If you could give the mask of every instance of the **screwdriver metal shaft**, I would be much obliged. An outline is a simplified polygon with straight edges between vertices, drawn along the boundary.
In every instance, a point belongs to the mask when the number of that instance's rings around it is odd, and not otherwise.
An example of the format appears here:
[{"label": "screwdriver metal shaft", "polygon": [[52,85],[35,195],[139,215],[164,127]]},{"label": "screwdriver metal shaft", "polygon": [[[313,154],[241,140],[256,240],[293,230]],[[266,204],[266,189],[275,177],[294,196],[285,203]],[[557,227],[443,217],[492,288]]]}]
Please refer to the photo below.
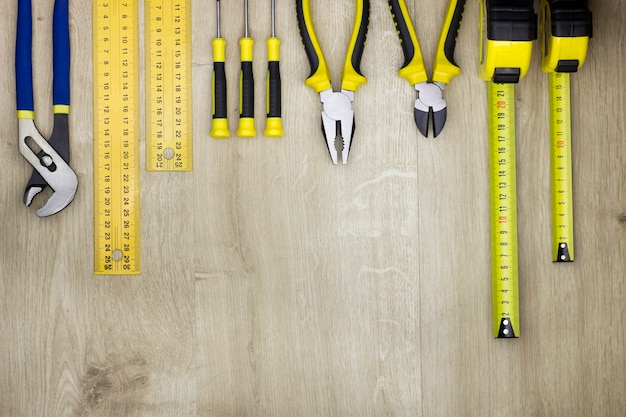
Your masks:
[{"label": "screwdriver metal shaft", "polygon": [[265,136],[272,137],[279,137],[283,136],[281,112],[281,83],[279,66],[280,54],[280,40],[276,37],[275,30],[275,0],[271,0],[271,37],[267,39],[268,55],[268,70],[266,90],[267,97],[266,101],[267,109],[266,127],[264,132]]},{"label": "screwdriver metal shaft", "polygon": [[216,0],[217,27],[217,37],[212,41],[214,66],[212,87],[213,93],[213,98],[212,102],[213,112],[212,125],[210,135],[215,138],[227,138],[231,135],[228,129],[227,112],[227,87],[225,71],[225,53],[226,41],[221,36],[220,7],[220,0]]},{"label": "screwdriver metal shaft", "polygon": [[249,36],[248,15],[248,0],[244,0],[244,27],[245,25],[244,37],[240,39],[241,66],[240,83],[240,112],[239,127],[236,135],[242,137],[252,137],[256,136],[254,116],[254,89],[253,66],[253,48],[254,40]]}]

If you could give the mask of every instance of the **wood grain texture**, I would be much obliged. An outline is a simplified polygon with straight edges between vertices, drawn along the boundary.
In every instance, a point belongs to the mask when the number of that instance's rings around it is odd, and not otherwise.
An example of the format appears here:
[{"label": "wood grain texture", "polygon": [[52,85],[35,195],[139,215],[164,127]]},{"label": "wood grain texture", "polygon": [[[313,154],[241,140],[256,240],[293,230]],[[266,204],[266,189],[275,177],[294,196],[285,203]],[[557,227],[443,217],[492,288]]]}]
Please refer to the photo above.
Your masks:
[{"label": "wood grain texture", "polygon": [[[576,263],[565,265],[551,263],[548,106],[547,77],[540,71],[540,52],[535,48],[531,70],[516,90],[521,322],[521,337],[513,341],[492,340],[489,235],[488,142],[485,83],[478,78],[478,4],[468,1],[455,56],[463,71],[447,88],[448,122],[437,140],[421,138],[413,122],[414,89],[396,74],[404,59],[386,1],[372,1],[370,29],[361,67],[369,82],[355,96],[356,130],[348,166],[331,166],[320,126],[320,98],[302,83],[310,71],[300,39],[292,0],[277,0],[277,34],[281,39],[284,138],[210,138],[211,39],[215,36],[215,2],[193,0],[194,172],[173,174],[142,172],[142,273],[141,277],[93,276],[93,231],[91,2],[72,2],[72,161],[81,185],[73,204],[54,218],[39,219],[20,200],[30,169],[17,150],[13,64],[16,4],[8,4],[0,17],[0,59],[5,70],[0,77],[0,110],[5,123],[0,125],[0,215],[3,219],[0,243],[0,416],[131,416],[291,417],[330,416],[624,416],[626,384],[626,155],[624,148],[626,83],[626,3],[591,1],[595,25],[587,62],[572,82]],[[352,0],[318,0],[312,4],[313,19],[337,88],[355,13]],[[51,129],[51,1],[33,0],[35,41],[34,65],[37,123],[46,136]],[[238,112],[237,82],[243,15],[239,2],[229,0],[222,3],[222,34],[227,40],[228,113],[231,133],[236,131]],[[266,39],[270,33],[269,1],[250,0],[250,35],[255,39],[256,129],[263,132],[265,115]],[[445,10],[445,2],[408,0],[408,4],[429,70]]]}]

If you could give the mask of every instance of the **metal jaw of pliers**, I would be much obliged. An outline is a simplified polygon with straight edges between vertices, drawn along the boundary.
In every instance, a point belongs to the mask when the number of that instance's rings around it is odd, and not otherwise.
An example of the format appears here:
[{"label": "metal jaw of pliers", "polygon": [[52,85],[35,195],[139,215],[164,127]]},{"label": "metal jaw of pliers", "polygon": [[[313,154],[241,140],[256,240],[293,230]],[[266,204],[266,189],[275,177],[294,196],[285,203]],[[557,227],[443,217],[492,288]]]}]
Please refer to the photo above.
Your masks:
[{"label": "metal jaw of pliers", "polygon": [[347,163],[350,148],[354,132],[355,120],[352,104],[354,100],[354,92],[343,89],[339,92],[334,92],[332,88],[320,92],[320,99],[323,104],[322,119],[322,125],[330,156],[333,164],[338,164],[338,149],[341,149],[341,160],[343,164]]},{"label": "metal jaw of pliers", "polygon": [[32,13],[31,0],[18,0],[17,40],[16,49],[16,79],[19,140],[18,150],[33,168],[33,172],[27,184],[23,200],[28,207],[37,195],[47,187],[51,188],[53,192],[44,205],[35,213],[40,217],[50,216],[62,210],[72,202],[78,187],[78,177],[69,165],[70,154],[69,139],[69,86],[70,50],[68,12],[68,0],[56,0],[54,5],[53,28],[54,77],[53,81],[54,125],[50,140],[46,140],[37,129],[34,118],[34,103],[32,81]]},{"label": "metal jaw of pliers", "polygon": [[419,97],[415,101],[414,116],[417,127],[423,136],[428,137],[430,123],[432,119],[433,132],[433,136],[437,137],[444,127],[447,117],[446,102],[442,95],[445,88],[445,84],[440,82],[423,82],[414,85]]},{"label": "metal jaw of pliers", "polygon": [[311,75],[305,80],[305,84],[315,90],[320,95],[320,99],[323,104],[322,119],[322,128],[333,165],[339,162],[339,148],[341,152],[341,162],[346,165],[355,129],[355,117],[352,105],[358,88],[368,81],[361,73],[360,65],[365,43],[368,27],[370,8],[369,0],[355,0],[356,7],[355,22],[350,42],[348,48],[342,74],[341,90],[337,92],[333,90],[329,71],[323,53],[316,36],[310,13],[310,0],[296,0],[296,10],[300,32],[311,69]]},{"label": "metal jaw of pliers", "polygon": [[453,77],[459,75],[461,70],[455,63],[453,57],[457,37],[466,0],[449,0],[448,7],[437,47],[434,63],[432,79],[428,77],[415,31],[404,0],[389,0],[390,8],[400,39],[405,61],[404,66],[399,70],[399,75],[407,80],[417,91],[418,96],[415,102],[414,117],[418,129],[423,136],[428,137],[432,119],[433,133],[435,138],[441,133],[447,118],[447,111],[446,102],[443,98],[443,90]]},{"label": "metal jaw of pliers", "polygon": [[[53,132],[49,141],[45,140],[36,127],[33,119],[19,118],[19,149],[24,158],[33,166],[34,170],[27,184],[24,195],[24,202],[28,207],[33,201],[34,197],[48,186],[53,190],[53,194],[49,197],[45,205],[36,211],[36,215],[40,217],[46,217],[57,213],[69,205],[72,201],[77,191],[78,181],[76,174],[69,165],[69,146],[68,119],[67,115],[55,114]],[[40,151],[36,152],[37,147]]]}]

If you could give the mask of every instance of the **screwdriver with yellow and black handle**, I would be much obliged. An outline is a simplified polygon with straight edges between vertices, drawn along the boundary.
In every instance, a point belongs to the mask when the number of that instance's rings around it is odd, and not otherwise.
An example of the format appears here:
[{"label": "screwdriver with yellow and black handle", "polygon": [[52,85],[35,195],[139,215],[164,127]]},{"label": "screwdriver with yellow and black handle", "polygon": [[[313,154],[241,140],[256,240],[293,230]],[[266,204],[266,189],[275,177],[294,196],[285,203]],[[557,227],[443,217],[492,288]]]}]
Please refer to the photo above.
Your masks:
[{"label": "screwdriver with yellow and black handle", "polygon": [[213,95],[212,100],[213,112],[212,125],[210,135],[215,138],[227,138],[231,135],[228,129],[227,112],[227,87],[225,71],[225,53],[226,41],[221,36],[220,7],[220,0],[216,0],[217,26],[217,36],[212,40],[214,68],[212,89],[213,87]]},{"label": "screwdriver with yellow and black handle", "polygon": [[270,137],[282,137],[283,135],[281,112],[281,82],[279,66],[280,54],[280,40],[276,37],[275,28],[275,0],[271,0],[271,37],[267,39],[268,55],[268,70],[266,90],[267,98],[266,102],[267,110],[266,127],[263,135]]},{"label": "screwdriver with yellow and black handle", "polygon": [[240,79],[240,111],[239,126],[236,134],[241,137],[256,137],[254,114],[254,88],[253,65],[253,48],[254,40],[249,36],[248,17],[248,0],[244,0],[244,37],[240,39],[241,68]]}]

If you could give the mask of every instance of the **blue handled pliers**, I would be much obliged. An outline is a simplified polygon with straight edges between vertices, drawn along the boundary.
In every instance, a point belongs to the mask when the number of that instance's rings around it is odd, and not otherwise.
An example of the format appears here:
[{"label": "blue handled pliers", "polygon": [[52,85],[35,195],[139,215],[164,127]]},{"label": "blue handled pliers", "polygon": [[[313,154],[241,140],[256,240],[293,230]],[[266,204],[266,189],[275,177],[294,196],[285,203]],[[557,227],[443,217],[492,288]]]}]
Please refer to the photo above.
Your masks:
[{"label": "blue handled pliers", "polygon": [[37,129],[34,119],[34,104],[32,78],[32,11],[31,0],[18,0],[18,9],[16,55],[15,63],[16,73],[17,112],[19,125],[19,151],[34,168],[33,174],[27,184],[24,196],[24,203],[29,206],[36,195],[48,186],[54,191],[45,205],[36,212],[37,216],[42,217],[53,215],[66,207],[72,202],[78,187],[78,180],[76,174],[69,165],[70,154],[69,147],[69,118],[70,88],[69,84],[70,66],[70,43],[68,9],[68,0],[55,0],[53,20],[53,99],[54,125],[50,140],[46,140]]}]

